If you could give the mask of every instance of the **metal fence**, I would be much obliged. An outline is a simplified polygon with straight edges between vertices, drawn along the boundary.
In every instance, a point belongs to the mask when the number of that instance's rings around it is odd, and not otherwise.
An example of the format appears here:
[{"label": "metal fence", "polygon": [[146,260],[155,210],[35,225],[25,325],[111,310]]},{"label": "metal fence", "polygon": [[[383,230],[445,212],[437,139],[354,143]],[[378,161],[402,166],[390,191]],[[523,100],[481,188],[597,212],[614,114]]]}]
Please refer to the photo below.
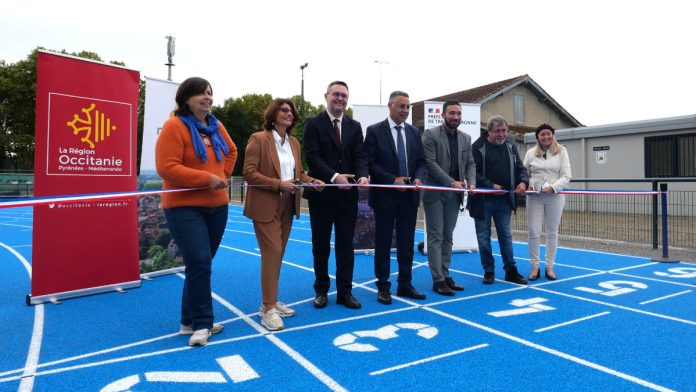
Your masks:
[{"label": "metal fence", "polygon": [[[565,196],[566,201],[559,234],[571,236],[649,244],[655,249],[662,245],[662,210],[658,196],[634,195],[625,196],[595,195],[582,195],[570,194]],[[696,249],[696,191],[672,190],[668,186],[667,203],[668,245],[691,249]],[[577,179],[572,183],[605,182],[621,182],[626,183],[651,182],[652,188],[656,190],[658,183],[668,184],[672,182],[694,181],[694,179],[681,179],[669,182],[658,179],[636,180],[595,180]],[[521,206],[513,217],[512,226],[514,230],[527,231],[525,207]]]},{"label": "metal fence", "polygon": [[[566,203],[559,234],[577,237],[623,241],[651,245],[655,249],[662,245],[662,232],[661,207],[657,196],[634,195],[628,196],[588,195],[574,195],[566,195]],[[668,245],[690,249],[696,249],[696,191],[680,190],[672,190],[668,190],[667,197],[668,227]],[[572,179],[572,188],[587,187],[588,183],[631,184],[637,188],[646,187],[646,183],[652,184],[650,188],[657,190],[659,184],[670,184],[678,182],[696,182],[696,178],[662,179]],[[26,179],[9,177],[0,183],[0,197],[33,197],[33,183]],[[230,179],[229,195],[231,200],[244,202],[246,189],[242,176],[235,176]],[[527,231],[527,226],[524,203],[521,204],[512,220],[512,230]]]},{"label": "metal fence", "polygon": [[34,187],[33,182],[33,171],[0,171],[0,198],[30,197],[33,196]]}]

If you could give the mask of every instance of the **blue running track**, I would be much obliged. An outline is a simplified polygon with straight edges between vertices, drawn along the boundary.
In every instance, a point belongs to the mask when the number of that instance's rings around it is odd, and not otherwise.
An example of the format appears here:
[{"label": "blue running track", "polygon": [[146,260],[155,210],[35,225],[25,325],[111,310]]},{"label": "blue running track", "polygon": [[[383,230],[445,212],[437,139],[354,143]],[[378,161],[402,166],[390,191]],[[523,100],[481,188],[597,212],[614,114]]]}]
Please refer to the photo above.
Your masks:
[{"label": "blue running track", "polygon": [[[612,391],[668,390],[696,391],[696,264],[659,264],[644,258],[563,248],[557,253],[557,282],[541,278],[527,287],[503,282],[502,262],[497,255],[497,281],[489,287],[481,284],[482,273],[478,254],[460,253],[453,256],[452,277],[466,288],[451,298],[434,294],[426,257],[416,253],[413,285],[428,296],[423,302],[394,297],[393,305],[385,306],[376,301],[372,255],[356,255],[353,293],[363,306],[355,311],[335,304],[335,291],[331,293],[327,309],[313,309],[311,234],[307,215],[295,221],[281,274],[280,299],[298,311],[294,317],[284,319],[286,330],[269,334],[260,324],[260,257],[251,222],[242,215],[240,206],[231,206],[228,227],[212,271],[216,321],[225,324],[224,332],[212,336],[207,347],[188,348],[188,337],[177,335],[182,275],[174,274],[143,281],[141,288],[67,300],[58,305],[26,306],[25,297],[30,291],[32,208],[0,209],[0,263],[4,277],[0,289],[1,340],[0,391],[135,391],[222,390],[285,391],[343,390],[362,391],[513,390]],[[515,243],[514,250],[522,275],[530,271],[526,243]],[[423,233],[418,231],[415,240],[422,240]]]}]

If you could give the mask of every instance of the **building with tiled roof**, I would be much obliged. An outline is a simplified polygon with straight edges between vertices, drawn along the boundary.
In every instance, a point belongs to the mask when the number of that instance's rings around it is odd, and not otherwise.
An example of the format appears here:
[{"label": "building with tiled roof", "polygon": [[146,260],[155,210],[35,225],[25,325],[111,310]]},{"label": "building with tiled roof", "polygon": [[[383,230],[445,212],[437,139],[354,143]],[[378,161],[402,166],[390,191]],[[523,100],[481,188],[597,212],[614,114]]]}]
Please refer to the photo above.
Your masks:
[{"label": "building with tiled roof", "polygon": [[528,132],[533,132],[540,123],[549,123],[555,128],[567,128],[582,127],[583,125],[568,112],[527,74],[462,91],[456,92],[413,103],[412,112],[413,124],[423,131],[424,125],[424,101],[437,101],[442,102],[453,99],[463,103],[477,103],[481,105],[481,128],[485,129],[485,122],[492,115],[501,115],[508,121],[509,129],[519,137]]}]

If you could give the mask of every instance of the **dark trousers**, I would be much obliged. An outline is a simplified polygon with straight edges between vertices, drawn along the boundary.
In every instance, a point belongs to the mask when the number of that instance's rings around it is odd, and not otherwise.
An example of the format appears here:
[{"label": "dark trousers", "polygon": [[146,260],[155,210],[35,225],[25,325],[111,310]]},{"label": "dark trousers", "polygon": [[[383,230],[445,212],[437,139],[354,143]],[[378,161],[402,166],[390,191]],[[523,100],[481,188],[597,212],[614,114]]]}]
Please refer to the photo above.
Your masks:
[{"label": "dark trousers", "polygon": [[330,245],[332,226],[334,229],[334,248],[336,263],[336,285],[338,293],[351,293],[354,264],[354,254],[353,239],[357,217],[357,202],[340,202],[334,203],[318,202],[314,200],[309,200],[310,220],[312,232],[312,249],[313,253],[315,278],[314,289],[317,294],[326,294],[330,287],[330,280],[328,272],[328,261],[330,254]]},{"label": "dark trousers", "polygon": [[193,330],[210,329],[214,320],[211,289],[211,280],[212,260],[216,253],[222,238],[227,221],[228,211],[228,205],[214,208],[196,207],[177,207],[164,210],[170,232],[180,251],[185,264],[185,279],[182,293],[181,316],[180,324],[191,325]]},{"label": "dark trousers", "polygon": [[389,290],[392,285],[389,281],[390,269],[390,255],[393,231],[396,224],[396,232],[398,271],[397,281],[399,285],[410,286],[412,277],[411,273],[414,254],[414,239],[418,205],[414,203],[412,193],[408,192],[395,192],[394,202],[380,206],[374,209],[376,226],[375,235],[375,250],[374,263],[375,275],[378,280],[376,284],[379,290]]}]

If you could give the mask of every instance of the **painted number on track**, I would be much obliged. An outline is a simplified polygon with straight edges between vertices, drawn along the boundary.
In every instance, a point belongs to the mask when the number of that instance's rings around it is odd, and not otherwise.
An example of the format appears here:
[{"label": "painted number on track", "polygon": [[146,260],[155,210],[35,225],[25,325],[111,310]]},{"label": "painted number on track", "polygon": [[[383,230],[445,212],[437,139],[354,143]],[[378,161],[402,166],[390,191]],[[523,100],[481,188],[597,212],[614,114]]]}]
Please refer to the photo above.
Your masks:
[{"label": "painted number on track", "polygon": [[577,290],[595,294],[599,294],[604,296],[611,297],[626,294],[637,291],[637,289],[645,289],[649,286],[643,283],[631,281],[615,280],[610,281],[605,281],[598,284],[603,290],[586,287],[576,287],[575,289]]}]

